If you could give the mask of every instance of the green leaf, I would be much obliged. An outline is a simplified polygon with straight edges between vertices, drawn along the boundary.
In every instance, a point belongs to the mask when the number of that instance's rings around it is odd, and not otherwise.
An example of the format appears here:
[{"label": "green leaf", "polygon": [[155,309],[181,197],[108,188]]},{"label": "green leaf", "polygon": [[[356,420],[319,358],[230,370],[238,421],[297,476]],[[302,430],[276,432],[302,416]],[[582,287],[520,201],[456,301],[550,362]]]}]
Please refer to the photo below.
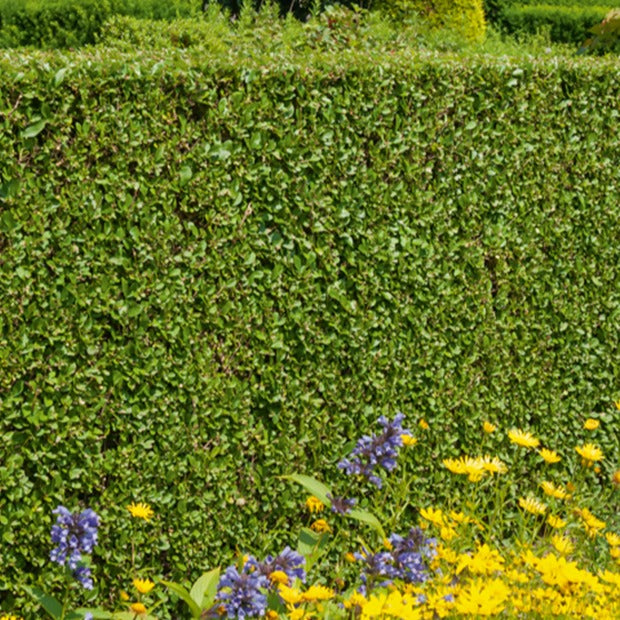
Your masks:
[{"label": "green leaf", "polygon": [[54,77],[54,86],[59,86],[64,80],[64,78],[70,68],[66,67],[62,68],[57,71]]},{"label": "green leaf", "polygon": [[78,619],[82,619],[88,613],[90,613],[94,619],[98,619],[103,620],[110,619],[114,618],[114,614],[99,609],[93,608],[78,608],[73,612],[67,615],[67,620]]},{"label": "green leaf", "polygon": [[29,126],[21,132],[20,136],[23,138],[30,138],[35,137],[46,127],[47,121],[43,119]]},{"label": "green leaf", "polygon": [[315,551],[320,538],[320,536],[309,528],[302,527],[299,534],[297,548],[297,552],[303,556],[306,557],[310,555]]},{"label": "green leaf", "polygon": [[180,170],[179,174],[181,185],[187,184],[191,179],[193,175],[192,167],[185,165]]},{"label": "green leaf", "polygon": [[201,609],[196,603],[190,595],[186,588],[177,583],[161,580],[160,582],[169,589],[180,597],[188,606],[192,615],[192,618],[199,618],[201,614]]},{"label": "green leaf", "polygon": [[282,478],[291,480],[303,486],[308,492],[316,497],[327,506],[331,506],[331,501],[327,498],[327,494],[333,495],[330,488],[325,485],[314,478],[309,476],[298,474],[292,474],[283,476]]},{"label": "green leaf", "polygon": [[216,568],[203,574],[193,585],[190,591],[190,596],[202,610],[207,609],[212,606],[217,592],[217,587],[220,575],[220,568]]},{"label": "green leaf", "polygon": [[62,617],[62,606],[60,602],[52,596],[48,595],[38,588],[36,587],[23,586],[23,589],[40,604],[51,617],[58,620]]},{"label": "green leaf", "polygon": [[358,509],[354,509],[344,515],[353,519],[367,524],[374,528],[384,539],[385,537],[385,532],[382,526],[377,517],[373,514],[367,511]]}]

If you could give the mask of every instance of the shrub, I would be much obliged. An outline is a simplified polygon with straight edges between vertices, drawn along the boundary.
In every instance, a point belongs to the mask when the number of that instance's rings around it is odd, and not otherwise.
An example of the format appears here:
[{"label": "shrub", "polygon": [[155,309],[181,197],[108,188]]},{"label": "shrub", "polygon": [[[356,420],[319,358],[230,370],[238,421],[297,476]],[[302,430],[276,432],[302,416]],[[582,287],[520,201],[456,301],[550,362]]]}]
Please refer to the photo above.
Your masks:
[{"label": "shrub", "polygon": [[12,0],[0,0],[0,46],[5,47],[30,46],[49,48],[72,47],[93,43],[101,30],[104,21],[114,14],[121,14],[158,19],[167,19],[194,13],[198,7],[197,0],[27,0],[23,3]]},{"label": "shrub", "polygon": [[429,23],[432,28],[448,29],[454,31],[469,41],[479,41],[484,39],[486,26],[482,0],[397,0],[393,2],[389,0],[380,0],[379,8],[396,17],[401,17],[412,13],[420,16]]},{"label": "shrub", "polygon": [[523,33],[532,34],[544,29],[549,29],[551,42],[581,44],[589,28],[597,22],[604,18],[609,9],[608,7],[592,6],[533,5],[517,5],[506,8],[502,13],[501,22],[503,27],[507,32],[515,34]]}]

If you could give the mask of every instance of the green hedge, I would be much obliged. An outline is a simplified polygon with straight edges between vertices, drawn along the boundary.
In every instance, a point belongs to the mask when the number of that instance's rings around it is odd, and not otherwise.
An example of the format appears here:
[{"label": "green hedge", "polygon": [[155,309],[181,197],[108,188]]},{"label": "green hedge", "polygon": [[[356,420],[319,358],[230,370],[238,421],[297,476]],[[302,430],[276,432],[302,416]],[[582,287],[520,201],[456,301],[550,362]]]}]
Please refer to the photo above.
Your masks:
[{"label": "green hedge", "polygon": [[504,10],[501,19],[502,26],[510,33],[535,33],[545,28],[549,29],[551,41],[559,43],[568,43],[579,45],[588,37],[588,30],[603,19],[611,8],[607,6],[572,6],[550,5],[518,5]]},{"label": "green hedge", "polygon": [[[48,562],[51,510],[58,504],[92,507],[102,515],[101,542],[94,555],[96,587],[113,598],[129,577],[127,548],[135,535],[143,570],[184,581],[229,558],[232,549],[252,548],[259,555],[293,542],[288,530],[300,517],[300,493],[276,477],[294,469],[335,480],[335,464],[350,443],[380,415],[404,411],[413,426],[421,415],[432,425],[427,439],[420,442],[419,486],[411,492],[428,498],[441,493],[441,479],[428,476],[428,460],[478,449],[481,419],[534,429],[548,447],[572,451],[584,418],[593,411],[612,429],[611,399],[618,396],[620,300],[617,284],[620,179],[617,135],[618,63],[558,60],[552,63],[413,54],[379,48],[308,56],[244,49],[224,61],[199,48],[191,54],[171,51],[0,54],[0,437],[0,538],[3,543],[0,600],[11,610],[22,583],[52,586],[57,572]],[[156,511],[154,545],[118,526],[130,501],[148,501]],[[618,435],[606,433],[602,476],[608,476],[619,454]]]},{"label": "green hedge", "polygon": [[143,18],[166,19],[195,14],[201,7],[199,0],[0,0],[0,47],[32,46],[46,48],[74,47],[94,43],[98,36],[106,19],[115,14],[130,15]]}]

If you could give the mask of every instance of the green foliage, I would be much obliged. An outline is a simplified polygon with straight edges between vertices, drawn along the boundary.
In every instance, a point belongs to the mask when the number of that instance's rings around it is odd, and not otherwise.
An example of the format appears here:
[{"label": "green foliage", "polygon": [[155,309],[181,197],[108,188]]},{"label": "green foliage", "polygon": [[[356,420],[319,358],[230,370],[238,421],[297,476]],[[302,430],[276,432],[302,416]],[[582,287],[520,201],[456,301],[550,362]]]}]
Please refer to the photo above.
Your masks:
[{"label": "green foliage", "polygon": [[24,2],[13,0],[0,0],[0,47],[32,46],[46,48],[76,47],[94,42],[105,20],[116,14],[132,15],[137,17],[159,19],[168,19],[184,15],[195,14],[200,7],[197,0],[28,0]]},{"label": "green foliage", "polygon": [[479,41],[484,39],[486,27],[483,5],[483,0],[381,0],[376,6],[393,17],[401,19],[412,14],[420,16],[424,20],[434,29],[445,29],[452,30],[470,41]]},{"label": "green foliage", "polygon": [[620,9],[614,9],[607,14],[601,23],[590,29],[590,31],[594,36],[586,41],[580,50],[580,53],[593,52],[611,52],[620,53]]},{"label": "green foliage", "polygon": [[[51,509],[59,503],[92,506],[101,516],[100,544],[93,556],[96,589],[72,606],[90,607],[99,594],[115,592],[125,580],[131,529],[114,527],[131,501],[148,501],[157,513],[152,525],[162,534],[140,547],[144,572],[184,583],[224,560],[235,547],[267,552],[289,543],[288,525],[299,512],[297,492],[278,477],[294,467],[324,480],[361,426],[385,412],[422,412],[438,433],[427,441],[429,462],[478,444],[480,413],[509,424],[532,426],[550,447],[572,443],[581,428],[580,413],[593,410],[611,425],[608,405],[617,388],[619,227],[616,199],[620,189],[615,131],[620,84],[614,59],[556,59],[554,63],[413,52],[387,31],[370,46],[323,23],[286,27],[309,34],[299,45],[283,34],[258,44],[245,30],[223,57],[210,48],[113,50],[98,47],[78,52],[7,52],[0,56],[0,285],[0,436],[0,536],[3,546],[0,598],[8,610],[17,600],[27,616],[20,587],[24,583],[49,591],[56,578],[48,560]],[[416,492],[442,493],[426,460],[415,463]],[[601,447],[610,455],[619,454],[613,434]],[[608,477],[612,455],[599,474]]]},{"label": "green foliage", "polygon": [[503,28],[508,32],[513,34],[534,33],[543,29],[548,29],[551,41],[556,42],[577,44],[582,43],[589,28],[604,17],[609,10],[609,7],[601,6],[524,5],[519,4],[506,9],[502,12],[501,23]]}]

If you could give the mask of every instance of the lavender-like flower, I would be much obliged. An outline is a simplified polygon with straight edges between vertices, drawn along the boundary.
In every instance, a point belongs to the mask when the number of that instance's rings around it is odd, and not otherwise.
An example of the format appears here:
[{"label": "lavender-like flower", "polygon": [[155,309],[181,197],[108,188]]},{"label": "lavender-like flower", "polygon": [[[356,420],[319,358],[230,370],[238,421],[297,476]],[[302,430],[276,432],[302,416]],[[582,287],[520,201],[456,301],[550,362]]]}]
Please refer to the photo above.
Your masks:
[{"label": "lavender-like flower", "polygon": [[386,586],[396,579],[401,580],[406,583],[421,583],[429,579],[429,562],[435,555],[435,539],[425,537],[422,531],[418,528],[412,528],[406,538],[393,534],[388,538],[392,549],[372,554],[368,552],[355,554],[357,559],[363,561],[364,565],[361,577],[365,591],[367,584]]},{"label": "lavender-like flower", "polygon": [[349,513],[355,504],[357,500],[354,498],[346,498],[337,496],[333,496],[329,493],[327,493],[327,497],[331,503],[331,509],[334,513],[343,515]]},{"label": "lavender-like flower", "polygon": [[269,578],[256,568],[256,561],[252,558],[248,558],[240,572],[234,565],[228,567],[220,580],[218,587],[217,601],[224,601],[223,607],[228,618],[237,618],[241,620],[248,618],[263,617],[267,609],[267,598],[265,591],[270,587]]},{"label": "lavender-like flower", "polygon": [[344,470],[348,474],[361,475],[381,489],[382,480],[374,471],[377,465],[391,471],[396,465],[396,459],[398,455],[398,450],[403,444],[401,435],[411,435],[410,431],[401,427],[405,416],[399,412],[391,423],[384,415],[379,418],[378,422],[384,429],[380,435],[364,436],[359,439],[351,454],[353,458],[341,460],[338,464],[339,468]]},{"label": "lavender-like flower", "polygon": [[74,576],[86,589],[93,589],[93,584],[90,569],[81,563],[82,553],[91,553],[97,542],[97,531],[99,524],[99,516],[91,509],[86,509],[80,513],[73,514],[65,507],[60,505],[52,512],[58,515],[56,522],[52,527],[51,534],[51,541],[57,545],[50,553],[50,559],[62,566],[68,565]]},{"label": "lavender-like flower", "polygon": [[275,558],[269,554],[264,561],[255,563],[257,570],[262,574],[268,577],[273,571],[283,571],[289,579],[290,584],[298,577],[304,583],[306,576],[304,567],[305,565],[305,558],[298,553],[292,550],[288,546]]}]

